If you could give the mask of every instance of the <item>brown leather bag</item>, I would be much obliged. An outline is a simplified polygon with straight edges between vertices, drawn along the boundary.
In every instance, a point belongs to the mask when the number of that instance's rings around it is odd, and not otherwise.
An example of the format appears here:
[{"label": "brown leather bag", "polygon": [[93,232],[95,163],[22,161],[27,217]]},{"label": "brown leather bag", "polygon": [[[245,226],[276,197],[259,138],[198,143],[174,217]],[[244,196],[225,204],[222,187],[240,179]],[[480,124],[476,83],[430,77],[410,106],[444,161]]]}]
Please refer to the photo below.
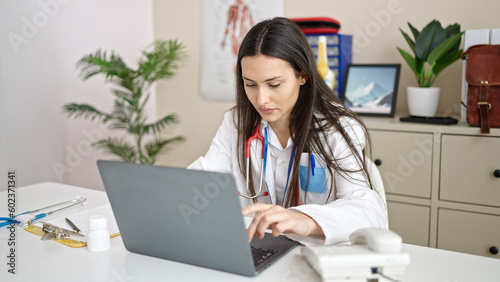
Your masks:
[{"label": "brown leather bag", "polygon": [[470,126],[479,126],[481,129],[481,133],[489,133],[491,127],[500,127],[500,45],[475,45],[470,47],[462,54],[462,59],[467,59],[466,70],[466,80],[468,83],[467,112],[466,119]]}]

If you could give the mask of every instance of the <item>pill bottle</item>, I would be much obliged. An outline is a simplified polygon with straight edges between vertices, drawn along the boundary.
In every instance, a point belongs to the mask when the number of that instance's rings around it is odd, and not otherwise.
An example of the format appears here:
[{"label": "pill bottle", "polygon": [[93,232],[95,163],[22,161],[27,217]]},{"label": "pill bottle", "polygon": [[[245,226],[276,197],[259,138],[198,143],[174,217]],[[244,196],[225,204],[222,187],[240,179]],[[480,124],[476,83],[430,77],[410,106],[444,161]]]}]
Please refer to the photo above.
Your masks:
[{"label": "pill bottle", "polygon": [[94,252],[99,252],[107,250],[110,246],[110,235],[108,230],[108,226],[106,217],[99,215],[94,215],[89,218],[89,231],[87,235],[87,247],[89,251]]}]

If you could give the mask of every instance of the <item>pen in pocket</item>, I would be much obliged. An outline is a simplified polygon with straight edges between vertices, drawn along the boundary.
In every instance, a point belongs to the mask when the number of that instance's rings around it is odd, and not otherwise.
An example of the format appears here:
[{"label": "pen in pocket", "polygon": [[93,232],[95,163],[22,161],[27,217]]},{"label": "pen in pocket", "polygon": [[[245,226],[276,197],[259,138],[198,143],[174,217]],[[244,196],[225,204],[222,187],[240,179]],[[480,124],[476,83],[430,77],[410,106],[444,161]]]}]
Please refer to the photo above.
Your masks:
[{"label": "pen in pocket", "polygon": [[314,156],[311,152],[311,164],[312,172],[312,176],[314,176],[315,165],[315,161]]}]

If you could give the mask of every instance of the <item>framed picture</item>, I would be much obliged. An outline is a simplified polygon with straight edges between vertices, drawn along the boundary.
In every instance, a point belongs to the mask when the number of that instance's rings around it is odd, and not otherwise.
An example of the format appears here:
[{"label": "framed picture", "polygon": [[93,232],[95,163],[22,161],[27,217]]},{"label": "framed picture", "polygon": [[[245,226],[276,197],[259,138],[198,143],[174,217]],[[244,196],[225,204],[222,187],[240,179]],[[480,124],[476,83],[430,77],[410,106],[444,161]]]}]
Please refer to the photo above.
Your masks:
[{"label": "framed picture", "polygon": [[351,64],[347,66],[344,86],[343,88],[342,99],[345,105],[355,112],[360,115],[373,116],[382,116],[393,117],[395,112],[397,94],[401,64]]}]

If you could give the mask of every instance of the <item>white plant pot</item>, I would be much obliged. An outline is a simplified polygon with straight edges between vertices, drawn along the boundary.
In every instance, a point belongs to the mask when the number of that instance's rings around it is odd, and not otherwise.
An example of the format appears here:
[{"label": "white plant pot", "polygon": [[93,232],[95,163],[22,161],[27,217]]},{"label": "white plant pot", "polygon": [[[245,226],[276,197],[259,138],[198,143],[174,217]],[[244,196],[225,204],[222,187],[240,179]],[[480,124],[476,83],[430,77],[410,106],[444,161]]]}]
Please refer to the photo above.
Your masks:
[{"label": "white plant pot", "polygon": [[410,115],[415,116],[430,117],[434,117],[438,108],[440,92],[440,87],[418,87],[408,86],[407,89],[407,96],[408,104]]}]

